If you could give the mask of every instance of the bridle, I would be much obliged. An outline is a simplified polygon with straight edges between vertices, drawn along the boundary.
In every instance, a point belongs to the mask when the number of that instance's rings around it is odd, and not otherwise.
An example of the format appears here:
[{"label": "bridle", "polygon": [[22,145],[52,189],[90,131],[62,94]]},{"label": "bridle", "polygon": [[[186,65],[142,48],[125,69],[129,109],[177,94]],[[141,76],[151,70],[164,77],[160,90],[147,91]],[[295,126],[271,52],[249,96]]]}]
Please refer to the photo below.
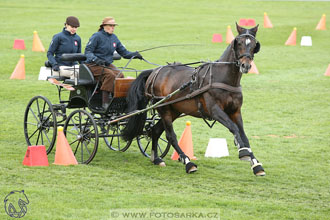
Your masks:
[{"label": "bridle", "polygon": [[244,57],[250,58],[252,61],[254,58],[254,54],[258,52],[260,47],[260,44],[256,38],[252,35],[248,33],[246,33],[244,34],[239,35],[233,40],[235,41],[234,44],[238,41],[236,40],[244,37],[248,37],[251,38],[256,42],[256,46],[252,55],[250,52],[250,46],[247,46],[246,52],[247,50],[248,52],[241,54],[237,56],[233,46],[233,51],[235,59],[236,66],[240,66],[241,64],[240,59]]}]

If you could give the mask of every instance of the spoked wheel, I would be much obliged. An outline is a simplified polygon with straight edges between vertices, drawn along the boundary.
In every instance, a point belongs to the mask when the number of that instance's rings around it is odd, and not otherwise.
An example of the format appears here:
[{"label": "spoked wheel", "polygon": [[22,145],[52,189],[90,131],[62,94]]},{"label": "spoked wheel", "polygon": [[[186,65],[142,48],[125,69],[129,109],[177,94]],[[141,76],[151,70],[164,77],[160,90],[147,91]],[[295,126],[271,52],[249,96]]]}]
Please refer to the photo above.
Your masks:
[{"label": "spoked wheel", "polygon": [[[148,113],[147,118],[144,129],[143,130],[143,135],[138,136],[137,139],[137,143],[140,150],[143,155],[150,158],[152,147],[151,130],[154,125],[160,120],[160,118],[157,113],[153,110],[152,109],[151,113]],[[158,141],[158,155],[163,158],[165,157],[169,150],[171,145],[170,144],[167,140],[165,134],[165,130],[162,135],[160,137]]]},{"label": "spoked wheel", "polygon": [[114,124],[110,124],[108,125],[106,130],[107,134],[106,133],[107,137],[104,137],[104,140],[107,146],[112,150],[117,151],[121,151],[123,152],[127,150],[130,146],[132,141],[125,141],[125,140],[121,138],[122,134],[122,131],[125,127],[127,122],[124,120],[125,121],[120,121]]},{"label": "spoked wheel", "polygon": [[26,108],[24,118],[24,133],[26,141],[29,146],[34,145],[44,145],[46,149],[47,155],[51,152],[55,142],[57,133],[57,128],[56,115],[53,108],[51,103],[46,97],[42,96],[34,96],[29,102]]},{"label": "spoked wheel", "polygon": [[64,125],[64,132],[69,143],[76,158],[78,163],[87,164],[91,162],[95,155],[97,151],[98,145],[98,132],[96,123],[94,119],[91,114],[84,110],[79,109],[72,112],[68,117]]}]

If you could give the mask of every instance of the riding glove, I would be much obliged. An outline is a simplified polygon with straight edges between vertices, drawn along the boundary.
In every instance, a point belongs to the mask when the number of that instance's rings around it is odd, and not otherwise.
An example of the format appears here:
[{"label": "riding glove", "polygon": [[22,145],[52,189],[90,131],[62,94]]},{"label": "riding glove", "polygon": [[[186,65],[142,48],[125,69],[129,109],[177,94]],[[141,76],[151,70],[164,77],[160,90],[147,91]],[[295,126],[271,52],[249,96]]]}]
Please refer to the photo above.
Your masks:
[{"label": "riding glove", "polygon": [[52,71],[59,71],[60,70],[59,65],[55,64],[57,65],[54,65],[52,69],[54,70]]},{"label": "riding glove", "polygon": [[137,51],[133,53],[134,59],[138,59],[142,60],[143,58],[141,54]]},{"label": "riding glove", "polygon": [[106,65],[105,64],[106,62],[104,60],[97,58],[96,57],[93,61],[94,63],[100,66]]}]

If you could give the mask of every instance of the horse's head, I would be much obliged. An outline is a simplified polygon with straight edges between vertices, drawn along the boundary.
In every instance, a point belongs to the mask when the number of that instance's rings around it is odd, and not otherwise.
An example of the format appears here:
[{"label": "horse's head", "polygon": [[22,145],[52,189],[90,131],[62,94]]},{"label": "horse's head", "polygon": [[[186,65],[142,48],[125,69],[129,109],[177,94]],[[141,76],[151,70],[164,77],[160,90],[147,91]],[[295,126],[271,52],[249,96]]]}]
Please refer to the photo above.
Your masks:
[{"label": "horse's head", "polygon": [[237,60],[237,64],[240,68],[240,72],[245,73],[246,73],[250,70],[252,61],[255,53],[259,52],[260,48],[260,44],[256,39],[256,35],[258,28],[259,25],[255,26],[254,28],[248,29],[241,27],[236,23],[237,30],[239,35],[234,39],[233,46],[235,54],[235,56]]}]

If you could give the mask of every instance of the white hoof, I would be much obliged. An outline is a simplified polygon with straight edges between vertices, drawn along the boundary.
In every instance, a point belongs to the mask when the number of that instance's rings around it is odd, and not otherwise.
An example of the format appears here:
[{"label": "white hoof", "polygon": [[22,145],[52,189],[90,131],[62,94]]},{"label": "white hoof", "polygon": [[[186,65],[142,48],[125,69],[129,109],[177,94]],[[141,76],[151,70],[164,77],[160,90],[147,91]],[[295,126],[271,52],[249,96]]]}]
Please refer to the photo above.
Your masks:
[{"label": "white hoof", "polygon": [[254,175],[258,176],[265,176],[267,174],[263,171],[260,171]]},{"label": "white hoof", "polygon": [[165,162],[162,162],[158,164],[160,167],[166,167],[166,166]]}]

